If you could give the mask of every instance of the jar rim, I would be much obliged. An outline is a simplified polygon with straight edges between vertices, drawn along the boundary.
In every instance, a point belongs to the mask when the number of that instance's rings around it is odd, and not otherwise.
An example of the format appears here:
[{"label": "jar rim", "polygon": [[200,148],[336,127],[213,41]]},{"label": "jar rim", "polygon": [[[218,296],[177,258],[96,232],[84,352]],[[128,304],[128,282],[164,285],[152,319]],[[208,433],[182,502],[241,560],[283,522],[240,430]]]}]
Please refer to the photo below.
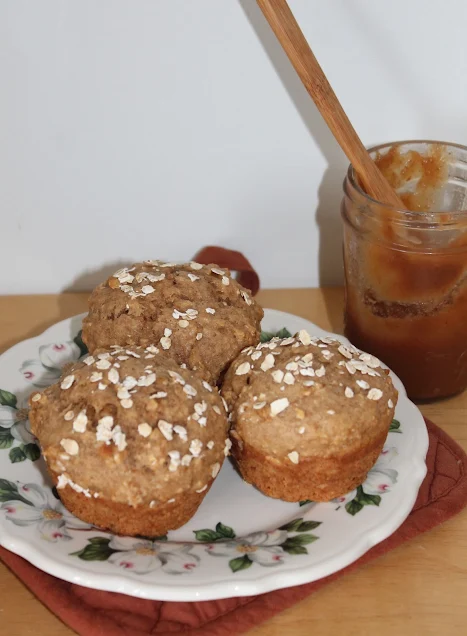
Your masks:
[{"label": "jar rim", "polygon": [[[428,212],[420,211],[413,211],[383,203],[372,197],[363,190],[359,184],[356,177],[356,171],[351,163],[347,169],[346,181],[358,194],[365,201],[377,210],[382,209],[391,214],[394,220],[398,220],[406,222],[410,222],[446,225],[467,218],[467,209],[449,211],[443,210],[437,210]],[[465,152],[467,161],[467,146],[450,142],[445,142],[438,140],[416,139],[410,140],[403,140],[378,144],[367,149],[369,153],[377,152],[383,150],[395,147],[419,144],[424,144],[434,146],[442,146],[449,150],[456,148]],[[448,214],[450,218],[447,222],[446,215]]]}]

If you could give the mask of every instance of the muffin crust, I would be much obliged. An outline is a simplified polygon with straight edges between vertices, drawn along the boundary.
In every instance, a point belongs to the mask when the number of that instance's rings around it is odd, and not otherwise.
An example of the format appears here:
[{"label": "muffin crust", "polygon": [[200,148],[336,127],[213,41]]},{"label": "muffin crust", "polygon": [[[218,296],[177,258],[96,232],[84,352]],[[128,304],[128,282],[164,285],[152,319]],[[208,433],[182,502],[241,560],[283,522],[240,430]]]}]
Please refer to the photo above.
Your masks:
[{"label": "muffin crust", "polygon": [[375,462],[384,444],[397,400],[397,393],[387,372],[376,358],[331,338],[313,338],[303,330],[297,336],[248,348],[240,354],[227,372],[222,392],[231,411],[233,454],[245,479],[270,496],[292,501],[306,499],[326,501],[344,494],[363,482],[368,471]]},{"label": "muffin crust", "polygon": [[194,513],[215,479],[230,448],[225,409],[217,390],[189,370],[178,367],[173,361],[157,354],[157,347],[115,347],[110,350],[98,352],[71,367],[57,383],[30,397],[30,419],[33,432],[38,437],[47,466],[65,506],[78,517],[96,525],[120,534],[160,535],[185,523]]},{"label": "muffin crust", "polygon": [[231,276],[229,271],[213,265],[206,266],[193,262],[180,265],[158,261],[145,261],[120,270],[93,291],[89,301],[89,313],[83,322],[83,339],[91,353],[100,348],[107,348],[114,344],[128,346],[153,344],[159,348],[162,354],[197,371],[209,382],[216,383],[223,371],[245,346],[257,344],[259,340],[260,327],[263,311],[247,291]]}]

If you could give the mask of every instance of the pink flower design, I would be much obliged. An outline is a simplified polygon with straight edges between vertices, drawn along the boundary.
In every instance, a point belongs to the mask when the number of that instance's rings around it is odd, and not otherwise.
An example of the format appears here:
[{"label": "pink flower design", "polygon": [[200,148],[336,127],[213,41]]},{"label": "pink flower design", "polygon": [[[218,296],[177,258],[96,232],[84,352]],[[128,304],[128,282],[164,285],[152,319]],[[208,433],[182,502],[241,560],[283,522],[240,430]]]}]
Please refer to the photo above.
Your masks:
[{"label": "pink flower design", "polygon": [[39,347],[39,359],[29,360],[24,361],[20,369],[21,372],[27,381],[38,387],[46,387],[53,383],[60,377],[63,367],[67,364],[72,363],[78,360],[80,356],[80,349],[73,340],[60,343],[55,343]]},{"label": "pink flower design", "polygon": [[357,493],[357,489],[355,489],[349,493],[346,494],[336,498],[332,500],[332,503],[343,505],[354,499]]},{"label": "pink flower design", "polygon": [[397,449],[394,447],[385,447],[373,468],[369,472],[365,481],[362,485],[363,490],[366,494],[373,495],[380,495],[388,492],[397,481],[398,471],[388,466],[397,455]]},{"label": "pink flower design", "polygon": [[275,530],[267,532],[256,532],[243,537],[217,543],[207,545],[206,549],[207,553],[213,556],[221,556],[233,559],[246,556],[253,562],[265,567],[275,566],[282,564],[285,553],[280,544],[284,543],[288,536],[287,531],[281,530]]},{"label": "pink flower design", "polygon": [[52,542],[72,539],[67,529],[90,529],[90,525],[77,519],[70,514],[59,501],[55,499],[50,490],[31,483],[31,484],[18,485],[18,492],[27,502],[14,500],[5,502],[1,505],[0,510],[4,511],[6,519],[21,527],[36,525],[42,539]]},{"label": "pink flower design", "polygon": [[113,536],[109,543],[109,547],[116,551],[107,560],[120,568],[133,570],[137,574],[145,574],[160,569],[169,574],[180,574],[189,572],[196,568],[200,558],[191,552],[192,544],[172,544],[129,537]]}]

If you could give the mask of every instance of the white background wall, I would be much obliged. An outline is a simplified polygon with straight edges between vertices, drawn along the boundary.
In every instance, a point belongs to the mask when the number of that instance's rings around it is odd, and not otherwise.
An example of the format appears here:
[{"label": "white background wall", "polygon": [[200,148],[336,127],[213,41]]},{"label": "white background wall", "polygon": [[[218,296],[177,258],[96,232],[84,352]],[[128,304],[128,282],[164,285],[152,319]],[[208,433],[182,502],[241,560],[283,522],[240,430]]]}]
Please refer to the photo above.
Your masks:
[{"label": "white background wall", "polygon": [[[219,244],[243,250],[259,270],[264,286],[308,286],[339,283],[342,277],[339,206],[346,161],[305,92],[253,0],[2,0],[0,4],[0,272],[0,293],[53,292],[65,289],[88,289],[117,264],[141,258],[189,259],[203,244]],[[467,2],[463,0],[291,0],[291,7],[366,145],[394,139],[428,137],[467,143]]]}]

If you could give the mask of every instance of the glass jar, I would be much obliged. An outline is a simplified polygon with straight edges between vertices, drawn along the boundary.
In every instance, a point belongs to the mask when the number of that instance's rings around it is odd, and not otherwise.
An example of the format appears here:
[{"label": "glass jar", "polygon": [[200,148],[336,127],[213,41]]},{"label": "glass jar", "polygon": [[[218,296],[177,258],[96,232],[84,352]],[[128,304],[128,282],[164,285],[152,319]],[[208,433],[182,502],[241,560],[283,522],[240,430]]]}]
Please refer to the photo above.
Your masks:
[{"label": "glass jar", "polygon": [[[409,141],[379,146],[369,151],[393,186],[414,211],[391,208],[371,198],[363,191],[351,165],[345,180],[342,213],[344,224],[345,308],[345,334],[354,345],[379,357],[401,378],[410,397],[416,399],[440,398],[462,392],[467,386],[467,147],[428,141]],[[441,158],[436,176],[438,183],[430,182],[434,167],[429,165],[436,152]],[[426,164],[416,167],[413,159],[417,153]],[[388,158],[394,151],[399,160],[393,166]]]}]

